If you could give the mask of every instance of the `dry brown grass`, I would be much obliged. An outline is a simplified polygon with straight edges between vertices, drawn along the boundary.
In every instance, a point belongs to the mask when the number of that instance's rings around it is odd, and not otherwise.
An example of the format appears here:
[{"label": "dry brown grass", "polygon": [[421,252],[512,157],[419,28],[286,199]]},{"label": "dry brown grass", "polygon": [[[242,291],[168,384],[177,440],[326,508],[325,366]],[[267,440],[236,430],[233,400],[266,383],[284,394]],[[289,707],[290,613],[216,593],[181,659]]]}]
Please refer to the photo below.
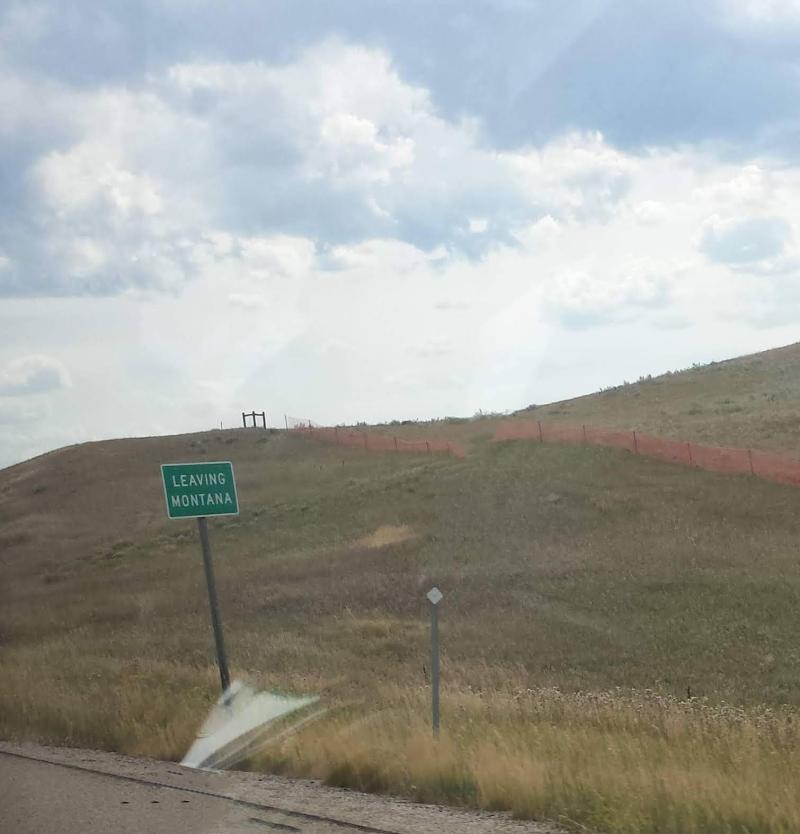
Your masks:
[{"label": "dry brown grass", "polygon": [[[476,443],[468,459],[367,454],[315,443],[305,438],[253,432],[214,434],[90,445],[0,472],[0,533],[7,536],[0,555],[0,734],[176,758],[185,751],[217,687],[196,529],[191,522],[166,522],[157,465],[165,460],[234,459],[243,513],[211,524],[222,610],[233,671],[261,686],[322,695],[337,711],[262,759],[262,765],[321,776],[331,782],[566,819],[603,832],[785,832],[797,830],[795,707],[768,712],[756,704],[800,704],[796,619],[800,590],[795,548],[800,530],[796,491],[780,485],[669,466],[609,450],[556,445]],[[444,735],[435,747],[429,738],[425,690],[428,658],[425,593],[433,583],[442,588]],[[679,704],[688,688],[709,703]],[[719,707],[722,700],[751,705],[742,711]],[[651,688],[659,697],[623,694]]]},{"label": "dry brown grass", "polygon": [[15,737],[79,747],[100,748],[175,760],[183,757],[198,728],[198,720],[210,707],[217,678],[214,668],[192,669],[179,664],[144,659],[126,664],[111,656],[87,658],[78,634],[52,641],[37,652],[4,652],[4,679],[0,688],[0,734],[5,737]]},{"label": "dry brown grass", "polygon": [[384,693],[380,704],[359,705],[264,752],[251,765],[320,778],[331,784],[403,793],[422,801],[459,803],[512,812],[519,817],[555,819],[569,828],[623,834],[682,834],[788,832],[800,831],[800,809],[795,774],[800,763],[799,733],[793,712],[736,709],[645,694],[566,695],[556,690],[480,693],[469,691],[449,692],[444,702],[445,730],[437,742],[427,726],[427,692],[395,689]]},{"label": "dry brown grass", "polygon": [[408,541],[416,537],[416,533],[407,525],[382,525],[372,533],[358,539],[353,545],[357,548],[381,548]]}]

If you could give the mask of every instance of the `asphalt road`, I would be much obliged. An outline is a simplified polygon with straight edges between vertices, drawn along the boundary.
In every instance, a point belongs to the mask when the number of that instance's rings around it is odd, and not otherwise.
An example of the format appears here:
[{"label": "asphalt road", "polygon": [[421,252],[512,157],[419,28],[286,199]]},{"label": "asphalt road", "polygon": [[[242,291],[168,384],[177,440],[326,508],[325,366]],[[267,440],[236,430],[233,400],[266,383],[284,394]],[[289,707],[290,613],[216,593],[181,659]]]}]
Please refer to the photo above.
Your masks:
[{"label": "asphalt road", "polygon": [[0,741],[0,834],[253,834],[273,832],[295,832],[307,834],[472,834],[557,834],[551,825],[517,821],[500,814],[481,814],[328,788],[316,782],[245,773],[200,771],[170,763],[94,751],[12,744]]},{"label": "asphalt road", "polygon": [[255,831],[248,818],[254,815],[238,809],[229,801],[171,791],[141,783],[118,781],[107,777],[21,759],[0,757],[0,830],[5,834],[50,834],[56,832],[67,834],[141,834],[146,831],[155,834],[197,834],[209,832]]}]

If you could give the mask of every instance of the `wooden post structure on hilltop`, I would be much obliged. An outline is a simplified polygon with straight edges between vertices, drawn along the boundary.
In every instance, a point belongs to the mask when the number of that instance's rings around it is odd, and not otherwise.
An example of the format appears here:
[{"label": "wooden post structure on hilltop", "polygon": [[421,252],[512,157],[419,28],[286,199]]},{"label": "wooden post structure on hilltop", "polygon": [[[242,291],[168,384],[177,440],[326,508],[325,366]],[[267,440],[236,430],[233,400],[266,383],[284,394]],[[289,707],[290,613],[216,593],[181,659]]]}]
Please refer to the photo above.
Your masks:
[{"label": "wooden post structure on hilltop", "polygon": [[253,429],[257,427],[256,420],[257,417],[261,418],[262,428],[266,430],[266,412],[257,412],[253,411],[248,413],[242,411],[242,419],[244,428],[248,427],[247,419],[251,417]]}]

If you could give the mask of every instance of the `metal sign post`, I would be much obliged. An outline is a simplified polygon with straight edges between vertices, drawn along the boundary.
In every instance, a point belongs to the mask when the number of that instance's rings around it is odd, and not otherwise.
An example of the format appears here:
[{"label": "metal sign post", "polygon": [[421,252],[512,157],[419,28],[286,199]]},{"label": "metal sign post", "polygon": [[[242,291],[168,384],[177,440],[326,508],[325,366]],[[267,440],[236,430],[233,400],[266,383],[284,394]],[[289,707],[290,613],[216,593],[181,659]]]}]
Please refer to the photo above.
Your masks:
[{"label": "metal sign post", "polygon": [[222,689],[224,693],[230,687],[230,678],[219,610],[208,531],[207,521],[206,517],[198,517],[198,526],[201,544],[210,608],[211,619]]},{"label": "metal sign post", "polygon": [[440,661],[438,619],[438,606],[443,597],[441,592],[435,585],[426,595],[430,603],[431,621],[431,670],[432,692],[432,727],[434,735],[438,737],[440,726]]},{"label": "metal sign post", "polygon": [[230,687],[230,677],[225,649],[208,532],[207,515],[238,515],[238,503],[232,465],[229,461],[185,464],[166,464],[161,467],[165,498],[169,519],[197,517],[210,608],[211,620],[223,693]]}]

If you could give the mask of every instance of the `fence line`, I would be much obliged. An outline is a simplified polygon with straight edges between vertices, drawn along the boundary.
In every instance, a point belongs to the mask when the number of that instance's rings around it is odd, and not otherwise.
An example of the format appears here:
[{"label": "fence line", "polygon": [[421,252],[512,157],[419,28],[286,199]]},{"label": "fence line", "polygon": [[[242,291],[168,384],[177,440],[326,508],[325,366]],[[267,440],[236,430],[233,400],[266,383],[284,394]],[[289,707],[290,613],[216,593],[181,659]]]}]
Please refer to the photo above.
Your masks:
[{"label": "fence line", "polygon": [[420,454],[447,454],[461,458],[466,456],[463,445],[453,441],[429,439],[415,440],[405,440],[400,437],[356,431],[342,427],[320,427],[298,424],[289,431],[311,436],[323,441],[351,448],[359,448],[369,452],[411,453]]},{"label": "fence line", "polygon": [[299,418],[284,414],[285,426],[287,430],[300,429],[304,429],[312,427],[317,427],[319,426],[308,418]]},{"label": "fence line", "polygon": [[617,431],[588,426],[536,421],[509,421],[501,424],[496,431],[494,441],[525,439],[541,442],[561,442],[580,443],[625,449],[635,454],[718,472],[733,474],[746,474],[791,485],[800,486],[800,461],[774,454],[746,448],[719,447],[652,436],[636,431]]},{"label": "fence line", "polygon": [[[714,446],[648,435],[637,430],[621,431],[591,426],[537,421],[505,421],[498,426],[493,439],[499,441],[523,439],[541,442],[566,442],[623,449],[632,453],[673,463],[729,474],[744,474],[795,486],[800,486],[800,461],[777,454],[746,448]],[[286,419],[290,431],[305,434],[326,442],[371,452],[426,454],[447,454],[460,458],[465,456],[465,449],[461,443],[445,440],[426,439],[406,440],[400,437],[365,432],[343,427],[320,427],[307,420]]]}]

